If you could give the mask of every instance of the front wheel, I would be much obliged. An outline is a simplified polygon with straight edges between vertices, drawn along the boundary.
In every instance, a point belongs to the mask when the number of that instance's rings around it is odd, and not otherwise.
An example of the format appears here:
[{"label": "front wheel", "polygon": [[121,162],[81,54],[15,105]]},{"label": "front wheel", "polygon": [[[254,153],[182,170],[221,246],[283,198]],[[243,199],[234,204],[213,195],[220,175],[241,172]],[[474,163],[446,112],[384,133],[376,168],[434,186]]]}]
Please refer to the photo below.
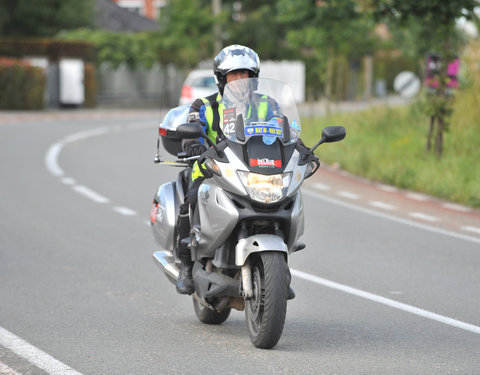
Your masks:
[{"label": "front wheel", "polygon": [[245,301],[245,311],[247,324],[251,341],[256,347],[269,349],[275,346],[278,342],[281,336],[285,321],[287,302],[288,278],[288,267],[283,254],[276,252],[262,252],[254,256],[251,261],[252,269],[252,274],[253,294],[252,298]]},{"label": "front wheel", "polygon": [[206,324],[211,324],[215,325],[223,323],[229,316],[231,310],[230,308],[226,308],[220,312],[214,311],[203,305],[193,297],[193,302],[195,313],[198,319],[202,322]]}]

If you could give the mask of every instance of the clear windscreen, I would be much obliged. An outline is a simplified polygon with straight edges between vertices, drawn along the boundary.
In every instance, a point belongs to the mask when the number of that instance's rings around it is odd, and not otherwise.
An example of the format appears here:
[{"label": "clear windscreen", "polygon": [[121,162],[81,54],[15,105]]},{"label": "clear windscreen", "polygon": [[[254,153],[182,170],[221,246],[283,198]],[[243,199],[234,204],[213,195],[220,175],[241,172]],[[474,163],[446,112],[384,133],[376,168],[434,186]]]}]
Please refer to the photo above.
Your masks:
[{"label": "clear windscreen", "polygon": [[250,78],[232,81],[226,85],[220,105],[220,125],[224,134],[229,140],[239,143],[245,143],[252,137],[261,136],[266,145],[272,144],[278,139],[285,144],[295,143],[299,138],[301,130],[300,118],[298,114],[296,103],[291,89],[283,82],[271,79],[259,78]]}]

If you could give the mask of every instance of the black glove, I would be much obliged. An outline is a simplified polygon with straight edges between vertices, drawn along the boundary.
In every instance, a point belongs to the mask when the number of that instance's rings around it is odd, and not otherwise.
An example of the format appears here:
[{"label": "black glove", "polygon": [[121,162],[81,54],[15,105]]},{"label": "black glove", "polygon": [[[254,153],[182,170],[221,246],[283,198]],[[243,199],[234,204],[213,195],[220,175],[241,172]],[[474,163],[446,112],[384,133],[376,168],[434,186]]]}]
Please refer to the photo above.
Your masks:
[{"label": "black glove", "polygon": [[188,151],[188,157],[199,156],[204,153],[207,149],[204,145],[196,143],[189,146]]}]

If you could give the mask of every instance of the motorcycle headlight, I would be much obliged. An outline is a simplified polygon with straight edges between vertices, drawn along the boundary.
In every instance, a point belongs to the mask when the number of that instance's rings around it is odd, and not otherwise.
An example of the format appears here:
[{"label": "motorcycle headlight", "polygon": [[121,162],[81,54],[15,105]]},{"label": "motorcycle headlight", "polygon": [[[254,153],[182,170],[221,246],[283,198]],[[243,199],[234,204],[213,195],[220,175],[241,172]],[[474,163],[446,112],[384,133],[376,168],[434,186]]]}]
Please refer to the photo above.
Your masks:
[{"label": "motorcycle headlight", "polygon": [[291,172],[281,174],[269,175],[265,175],[242,171],[238,171],[239,176],[248,193],[253,200],[263,203],[275,203],[285,197],[291,180]]}]

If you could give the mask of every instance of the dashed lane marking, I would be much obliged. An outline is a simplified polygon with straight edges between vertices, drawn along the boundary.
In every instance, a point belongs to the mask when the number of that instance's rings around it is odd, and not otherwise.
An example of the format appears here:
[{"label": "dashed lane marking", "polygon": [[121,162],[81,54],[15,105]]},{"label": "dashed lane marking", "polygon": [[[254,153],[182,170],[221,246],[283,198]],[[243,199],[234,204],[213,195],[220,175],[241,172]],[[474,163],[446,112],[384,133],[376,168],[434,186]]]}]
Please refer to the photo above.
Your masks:
[{"label": "dashed lane marking", "polygon": [[443,202],[442,207],[453,210],[463,212],[472,212],[473,210],[471,208],[463,206],[458,204],[448,203],[444,203]]},{"label": "dashed lane marking", "polygon": [[396,208],[395,206],[379,201],[370,201],[369,204],[374,207],[386,210],[395,210]]},{"label": "dashed lane marking", "polygon": [[79,185],[74,185],[72,188],[73,190],[87,198],[97,203],[99,203],[104,204],[109,203],[109,199],[96,192],[85,186]]},{"label": "dashed lane marking", "polygon": [[413,218],[414,218],[431,222],[435,222],[439,221],[439,219],[435,217],[421,213],[417,212],[409,212],[408,215]]},{"label": "dashed lane marking", "polygon": [[313,183],[314,187],[320,190],[327,191],[331,190],[331,187],[327,185],[320,183]]},{"label": "dashed lane marking", "polygon": [[116,206],[118,207],[114,207],[114,211],[122,215],[127,216],[136,216],[137,214],[137,212],[129,208],[125,207],[120,207]]},{"label": "dashed lane marking", "polygon": [[390,220],[395,222],[400,223],[432,232],[455,238],[461,239],[467,241],[480,244],[480,238],[474,237],[459,233],[434,227],[411,220],[405,219],[372,209],[367,208],[335,198],[326,196],[317,192],[304,187],[302,190],[303,194],[323,201],[359,212],[365,213],[374,216]]},{"label": "dashed lane marking", "polygon": [[411,192],[405,194],[406,197],[417,201],[424,202],[425,202],[431,199],[429,196],[423,194]]},{"label": "dashed lane marking", "polygon": [[353,200],[355,200],[359,198],[359,195],[357,194],[346,191],[340,191],[336,193],[338,195],[345,198]]}]

